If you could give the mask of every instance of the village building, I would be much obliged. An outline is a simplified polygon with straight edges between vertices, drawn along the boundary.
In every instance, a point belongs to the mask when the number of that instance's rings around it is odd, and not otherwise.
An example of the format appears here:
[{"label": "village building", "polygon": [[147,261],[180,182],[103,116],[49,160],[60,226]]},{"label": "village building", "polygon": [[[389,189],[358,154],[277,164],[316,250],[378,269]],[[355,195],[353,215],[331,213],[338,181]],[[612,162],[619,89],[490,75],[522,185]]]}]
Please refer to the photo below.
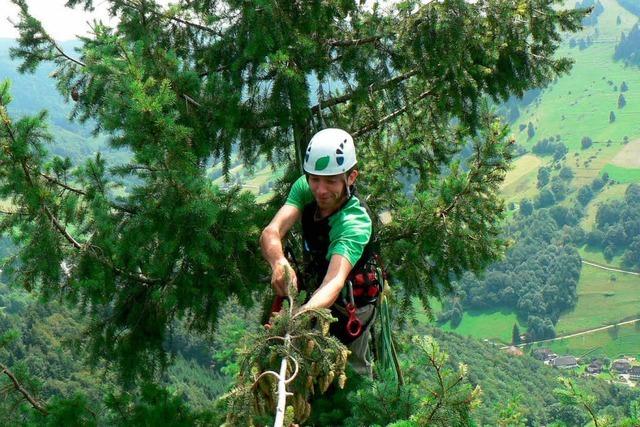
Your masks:
[{"label": "village building", "polygon": [[628,373],[631,368],[631,363],[629,360],[625,359],[617,359],[612,362],[611,369],[613,371],[624,374]]},{"label": "village building", "polygon": [[574,356],[568,355],[566,356],[559,356],[550,361],[551,365],[559,369],[570,369],[578,367],[577,360]]},{"label": "village building", "polygon": [[586,371],[590,374],[598,374],[602,372],[602,368],[603,364],[602,361],[598,360],[594,360],[587,366]]},{"label": "village building", "polygon": [[640,381],[640,366],[633,366],[629,371],[629,379],[632,380],[636,381]]},{"label": "village building", "polygon": [[537,359],[542,361],[546,361],[554,359],[557,357],[557,354],[553,353],[553,351],[547,348],[539,348],[541,349],[537,349],[533,350],[533,357]]}]

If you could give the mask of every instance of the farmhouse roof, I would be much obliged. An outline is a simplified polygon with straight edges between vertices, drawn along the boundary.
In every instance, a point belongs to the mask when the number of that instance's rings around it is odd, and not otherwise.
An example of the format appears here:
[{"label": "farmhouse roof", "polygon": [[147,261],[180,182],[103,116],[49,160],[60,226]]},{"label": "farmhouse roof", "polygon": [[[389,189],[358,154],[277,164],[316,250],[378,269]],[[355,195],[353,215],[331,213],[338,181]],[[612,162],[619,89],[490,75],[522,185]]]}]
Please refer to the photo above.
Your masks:
[{"label": "farmhouse roof", "polygon": [[564,367],[577,365],[577,360],[574,356],[568,355],[566,356],[560,356],[556,358],[551,362],[553,366],[560,367]]},{"label": "farmhouse roof", "polygon": [[615,367],[622,367],[631,368],[631,363],[629,360],[625,359],[616,359],[618,360],[614,360],[612,366]]}]

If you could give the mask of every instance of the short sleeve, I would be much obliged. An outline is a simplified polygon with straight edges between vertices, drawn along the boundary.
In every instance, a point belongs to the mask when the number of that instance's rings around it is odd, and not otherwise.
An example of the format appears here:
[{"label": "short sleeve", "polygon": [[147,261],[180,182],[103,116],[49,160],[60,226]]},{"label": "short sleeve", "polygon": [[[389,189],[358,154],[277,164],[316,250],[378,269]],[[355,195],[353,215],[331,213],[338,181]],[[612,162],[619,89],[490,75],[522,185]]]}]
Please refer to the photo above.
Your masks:
[{"label": "short sleeve", "polygon": [[372,222],[366,210],[360,206],[355,197],[351,199],[356,203],[350,203],[350,206],[342,210],[341,214],[331,218],[332,225],[330,235],[330,245],[327,254],[327,258],[329,261],[332,255],[337,254],[344,256],[350,263],[353,268],[360,259],[371,237],[372,231]]},{"label": "short sleeve", "polygon": [[285,204],[294,206],[300,210],[303,210],[304,206],[308,204],[313,201],[313,194],[312,194],[305,176],[303,175],[296,180],[292,186],[288,196],[286,200]]}]

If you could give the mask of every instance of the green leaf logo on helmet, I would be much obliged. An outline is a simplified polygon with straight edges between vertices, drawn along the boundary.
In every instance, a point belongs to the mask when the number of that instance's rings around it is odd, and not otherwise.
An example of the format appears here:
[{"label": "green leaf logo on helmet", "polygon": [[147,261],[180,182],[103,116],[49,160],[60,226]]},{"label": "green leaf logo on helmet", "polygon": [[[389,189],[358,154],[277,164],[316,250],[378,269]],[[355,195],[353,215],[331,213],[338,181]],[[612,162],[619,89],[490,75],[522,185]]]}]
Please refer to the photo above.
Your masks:
[{"label": "green leaf logo on helmet", "polygon": [[304,162],[304,168],[305,172],[316,175],[337,175],[346,172],[350,169],[357,163],[353,138],[345,130],[334,128],[329,128],[320,131],[313,136],[306,150]]}]

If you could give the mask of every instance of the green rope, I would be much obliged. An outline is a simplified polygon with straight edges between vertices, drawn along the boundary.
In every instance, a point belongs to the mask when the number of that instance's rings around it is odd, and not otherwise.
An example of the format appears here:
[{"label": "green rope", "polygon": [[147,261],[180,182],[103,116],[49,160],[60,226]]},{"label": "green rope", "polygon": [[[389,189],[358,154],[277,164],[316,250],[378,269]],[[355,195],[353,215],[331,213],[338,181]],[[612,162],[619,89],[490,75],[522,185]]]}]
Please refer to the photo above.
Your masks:
[{"label": "green rope", "polygon": [[388,298],[388,294],[390,290],[388,283],[384,280],[380,271],[378,270],[379,277],[384,284],[384,288],[379,300],[380,332],[380,336],[378,342],[378,363],[383,370],[387,370],[394,369],[399,386],[405,385],[401,369],[392,336],[390,306]]}]

